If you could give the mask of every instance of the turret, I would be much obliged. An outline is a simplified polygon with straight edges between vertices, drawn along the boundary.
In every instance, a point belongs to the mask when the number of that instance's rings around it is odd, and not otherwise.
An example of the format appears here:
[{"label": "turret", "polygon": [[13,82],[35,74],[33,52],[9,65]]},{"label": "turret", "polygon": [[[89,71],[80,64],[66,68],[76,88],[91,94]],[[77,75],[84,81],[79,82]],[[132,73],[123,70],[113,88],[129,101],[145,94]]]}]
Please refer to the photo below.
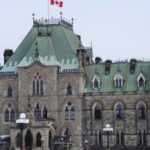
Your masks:
[{"label": "turret", "polygon": [[4,56],[4,64],[6,64],[6,63],[11,56],[13,55],[13,50],[9,49],[5,49],[3,56]]}]

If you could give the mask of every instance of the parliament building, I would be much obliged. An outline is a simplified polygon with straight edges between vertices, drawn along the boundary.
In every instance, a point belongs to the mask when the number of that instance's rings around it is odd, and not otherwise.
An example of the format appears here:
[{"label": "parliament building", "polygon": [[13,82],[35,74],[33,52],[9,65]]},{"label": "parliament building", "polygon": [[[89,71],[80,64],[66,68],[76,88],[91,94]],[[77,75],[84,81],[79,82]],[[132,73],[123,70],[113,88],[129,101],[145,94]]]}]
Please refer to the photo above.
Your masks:
[{"label": "parliament building", "polygon": [[[113,62],[111,59],[103,61],[100,56],[93,59],[93,52],[92,47],[85,47],[82,43],[81,36],[75,33],[73,27],[73,22],[69,22],[62,18],[56,19],[53,18],[48,20],[43,19],[39,20],[33,19],[33,25],[31,29],[14,52],[10,49],[4,50],[4,65],[0,70],[0,146],[2,150],[8,149],[13,150],[20,150],[20,146],[25,150],[99,150],[106,149],[119,150],[142,149],[140,150],[150,149],[150,62],[138,60],[134,58],[128,61],[119,61]],[[22,132],[16,121],[19,117],[20,113],[25,113],[29,123],[24,126]],[[5,139],[10,139],[6,149],[5,146]]]}]

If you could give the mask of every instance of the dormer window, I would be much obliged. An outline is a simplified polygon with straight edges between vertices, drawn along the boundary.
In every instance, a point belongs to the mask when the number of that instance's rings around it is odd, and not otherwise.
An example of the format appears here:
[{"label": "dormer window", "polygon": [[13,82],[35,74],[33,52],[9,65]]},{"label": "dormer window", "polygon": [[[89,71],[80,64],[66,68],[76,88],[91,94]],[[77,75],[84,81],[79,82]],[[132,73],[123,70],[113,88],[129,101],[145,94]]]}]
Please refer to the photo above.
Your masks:
[{"label": "dormer window", "polygon": [[143,74],[141,73],[140,73],[137,79],[138,87],[145,87],[145,84],[146,80]]},{"label": "dormer window", "polygon": [[116,74],[114,77],[115,86],[116,88],[120,88],[123,87],[123,78],[121,74]]},{"label": "dormer window", "polygon": [[94,75],[93,79],[92,80],[93,88],[96,89],[100,88],[100,83],[99,79],[97,75]]}]

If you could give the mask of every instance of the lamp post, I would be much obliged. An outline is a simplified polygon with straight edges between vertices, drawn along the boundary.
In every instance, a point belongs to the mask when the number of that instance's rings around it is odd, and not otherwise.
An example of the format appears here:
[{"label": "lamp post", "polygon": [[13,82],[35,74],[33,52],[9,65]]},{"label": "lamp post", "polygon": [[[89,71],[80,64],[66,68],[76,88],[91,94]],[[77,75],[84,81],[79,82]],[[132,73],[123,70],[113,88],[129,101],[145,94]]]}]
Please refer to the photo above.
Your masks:
[{"label": "lamp post", "polygon": [[88,140],[86,138],[84,142],[85,144],[85,150],[87,150]]},{"label": "lamp post", "polygon": [[44,137],[41,138],[42,150],[43,150],[43,146],[45,139]]},{"label": "lamp post", "polygon": [[107,127],[103,128],[104,133],[105,131],[107,135],[107,147],[109,150],[109,136],[110,132],[113,132],[113,128],[109,125],[111,124],[106,124],[106,126]]},{"label": "lamp post", "polygon": [[22,113],[19,115],[19,119],[16,120],[17,127],[20,129],[21,133],[20,142],[21,140],[20,146],[20,150],[23,150],[23,142],[22,138],[23,134],[23,131],[25,128],[29,123],[29,119],[26,119],[26,114],[24,113]]}]

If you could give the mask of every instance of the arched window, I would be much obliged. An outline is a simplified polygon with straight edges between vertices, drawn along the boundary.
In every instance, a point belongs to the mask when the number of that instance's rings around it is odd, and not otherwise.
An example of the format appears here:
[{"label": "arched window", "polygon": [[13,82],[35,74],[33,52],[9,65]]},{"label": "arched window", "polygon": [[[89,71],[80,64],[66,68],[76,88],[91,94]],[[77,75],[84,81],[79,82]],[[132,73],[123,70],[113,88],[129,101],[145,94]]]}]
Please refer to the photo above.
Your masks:
[{"label": "arched window", "polygon": [[27,149],[31,149],[33,145],[33,136],[30,130],[27,130],[27,132],[25,136],[25,148]]},{"label": "arched window", "polygon": [[42,146],[41,139],[42,137],[40,133],[38,131],[36,138],[36,145],[37,147],[41,147]]},{"label": "arched window", "polygon": [[145,84],[146,80],[142,72],[141,72],[138,77],[137,79],[138,87],[145,87]]},{"label": "arched window", "polygon": [[9,113],[8,108],[6,108],[5,113],[5,122],[9,122]]},{"label": "arched window", "polygon": [[13,108],[10,110],[10,120],[11,122],[15,122],[15,112]]},{"label": "arched window", "polygon": [[34,116],[36,120],[38,120],[42,119],[41,109],[40,108],[38,103],[37,102],[36,108],[34,110]]},{"label": "arched window", "polygon": [[99,103],[97,103],[97,105],[95,107],[94,112],[95,120],[101,119],[101,115],[102,111],[101,113],[101,107]]},{"label": "arched window", "polygon": [[38,73],[34,76],[33,80],[32,85],[33,83],[33,95],[43,95],[43,83],[42,76],[38,75],[40,74]]},{"label": "arched window", "polygon": [[122,105],[120,104],[119,103],[116,107],[116,120],[123,120],[124,116],[124,110]]},{"label": "arched window", "polygon": [[137,116],[138,114],[138,119],[141,120],[145,120],[146,118],[146,109],[143,103],[141,103],[138,105],[138,109],[137,112],[138,110]]},{"label": "arched window", "polygon": [[46,106],[44,106],[43,113],[43,118],[46,119],[47,119],[47,110]]},{"label": "arched window", "polygon": [[72,85],[71,87],[70,82],[67,87],[67,95],[72,95]]},{"label": "arched window", "polygon": [[12,97],[12,90],[11,86],[9,86],[7,91],[7,95],[8,97]]},{"label": "arched window", "polygon": [[123,78],[121,74],[116,74],[114,77],[115,86],[116,88],[120,88],[123,87]]},{"label": "arched window", "polygon": [[67,128],[66,128],[63,133],[64,141],[66,143],[72,143],[71,134],[70,130]]},{"label": "arched window", "polygon": [[74,105],[70,102],[68,102],[65,108],[65,120],[75,120],[75,109]]},{"label": "arched window", "polygon": [[16,113],[15,113],[14,109],[11,104],[8,104],[8,106],[5,111],[5,117],[4,115],[5,121],[6,122],[15,122],[16,117]]},{"label": "arched window", "polygon": [[92,80],[93,88],[96,89],[100,88],[100,83],[98,75],[94,75],[93,79]]}]

